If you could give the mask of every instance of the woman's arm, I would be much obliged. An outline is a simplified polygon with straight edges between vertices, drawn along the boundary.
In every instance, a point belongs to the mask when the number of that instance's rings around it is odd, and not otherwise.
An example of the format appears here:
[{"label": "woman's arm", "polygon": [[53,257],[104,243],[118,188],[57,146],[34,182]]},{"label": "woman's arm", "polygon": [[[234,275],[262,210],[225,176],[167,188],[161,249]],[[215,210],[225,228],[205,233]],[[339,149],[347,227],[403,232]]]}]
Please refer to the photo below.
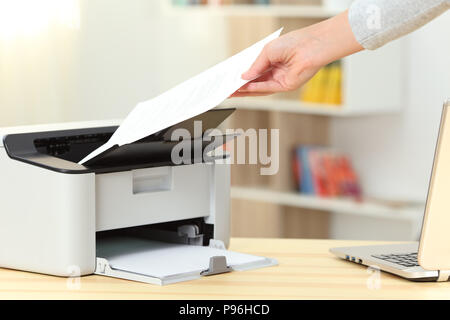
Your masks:
[{"label": "woman's arm", "polygon": [[260,77],[244,86],[232,96],[265,95],[297,89],[307,81],[323,66],[335,60],[359,51],[363,49],[354,36],[349,23],[347,10],[337,16],[319,23],[286,34],[268,44],[254,63],[250,70],[243,74],[242,78],[248,80]]},{"label": "woman's arm", "polygon": [[429,22],[450,8],[450,0],[356,0],[352,4],[349,10],[349,20],[353,33],[360,44],[366,49],[372,50],[380,47],[385,44],[417,29]]},{"label": "woman's arm", "polygon": [[329,63],[367,48],[372,49],[378,48],[384,44],[418,28],[447,10],[450,6],[450,0],[355,0],[350,9],[332,18],[311,26],[291,32],[273,41],[266,46],[251,68],[242,77],[247,80],[255,79],[236,92],[233,96],[246,96],[265,95],[297,89],[310,79],[319,69]]}]

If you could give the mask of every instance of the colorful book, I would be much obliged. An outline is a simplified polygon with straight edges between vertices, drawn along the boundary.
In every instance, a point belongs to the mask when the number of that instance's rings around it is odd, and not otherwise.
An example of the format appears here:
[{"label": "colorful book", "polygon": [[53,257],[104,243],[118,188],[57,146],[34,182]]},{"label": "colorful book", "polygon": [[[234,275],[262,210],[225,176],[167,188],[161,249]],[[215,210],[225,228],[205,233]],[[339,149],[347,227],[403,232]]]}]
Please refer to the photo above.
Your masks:
[{"label": "colorful book", "polygon": [[295,182],[297,187],[301,193],[323,197],[352,197],[356,199],[361,199],[362,195],[361,188],[355,171],[348,156],[331,149],[323,147],[311,146],[300,146],[294,151],[292,168]]}]

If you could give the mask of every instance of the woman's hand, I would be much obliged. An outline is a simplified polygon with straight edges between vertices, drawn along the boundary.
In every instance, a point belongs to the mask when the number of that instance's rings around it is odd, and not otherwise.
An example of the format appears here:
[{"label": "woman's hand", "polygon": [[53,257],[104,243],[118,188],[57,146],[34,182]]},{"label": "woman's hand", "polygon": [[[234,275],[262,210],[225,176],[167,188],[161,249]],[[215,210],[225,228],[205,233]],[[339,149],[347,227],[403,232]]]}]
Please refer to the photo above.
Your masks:
[{"label": "woman's hand", "polygon": [[355,39],[348,21],[348,15],[347,11],[335,17],[311,26],[291,32],[267,44],[250,69],[241,76],[245,80],[252,80],[237,91],[231,97],[270,95],[274,93],[294,90],[300,87],[315,75],[320,68],[333,61],[363,49],[361,45]]},{"label": "woman's hand", "polygon": [[232,96],[251,96],[266,95],[274,93],[294,90],[300,87],[306,82],[319,70],[321,66],[315,64],[314,56],[321,46],[319,39],[307,34],[302,29],[287,34],[267,44],[259,56],[250,69],[241,76],[245,80],[255,79],[244,86]]}]

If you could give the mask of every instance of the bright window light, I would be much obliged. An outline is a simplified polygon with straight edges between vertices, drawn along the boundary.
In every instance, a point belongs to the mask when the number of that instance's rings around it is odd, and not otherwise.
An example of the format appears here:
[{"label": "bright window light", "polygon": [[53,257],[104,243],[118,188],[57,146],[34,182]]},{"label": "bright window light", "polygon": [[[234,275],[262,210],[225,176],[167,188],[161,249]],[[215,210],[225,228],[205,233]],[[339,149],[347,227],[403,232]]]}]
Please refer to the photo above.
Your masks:
[{"label": "bright window light", "polygon": [[79,28],[80,20],[80,11],[79,0],[0,0],[0,37],[7,38],[18,36],[32,36],[40,33],[54,26],[61,26],[73,29]]}]

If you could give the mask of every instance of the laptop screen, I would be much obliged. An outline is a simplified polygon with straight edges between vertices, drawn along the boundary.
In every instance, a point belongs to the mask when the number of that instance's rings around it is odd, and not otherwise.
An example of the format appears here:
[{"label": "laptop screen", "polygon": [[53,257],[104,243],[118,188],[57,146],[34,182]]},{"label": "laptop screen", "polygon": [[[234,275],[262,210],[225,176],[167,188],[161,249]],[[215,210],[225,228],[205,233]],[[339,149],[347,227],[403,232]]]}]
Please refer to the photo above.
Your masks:
[{"label": "laptop screen", "polygon": [[424,269],[435,270],[450,270],[450,112],[450,101],[447,101],[443,107],[441,121],[437,143],[434,156],[433,167],[430,180],[426,205],[419,248],[419,262]]}]

